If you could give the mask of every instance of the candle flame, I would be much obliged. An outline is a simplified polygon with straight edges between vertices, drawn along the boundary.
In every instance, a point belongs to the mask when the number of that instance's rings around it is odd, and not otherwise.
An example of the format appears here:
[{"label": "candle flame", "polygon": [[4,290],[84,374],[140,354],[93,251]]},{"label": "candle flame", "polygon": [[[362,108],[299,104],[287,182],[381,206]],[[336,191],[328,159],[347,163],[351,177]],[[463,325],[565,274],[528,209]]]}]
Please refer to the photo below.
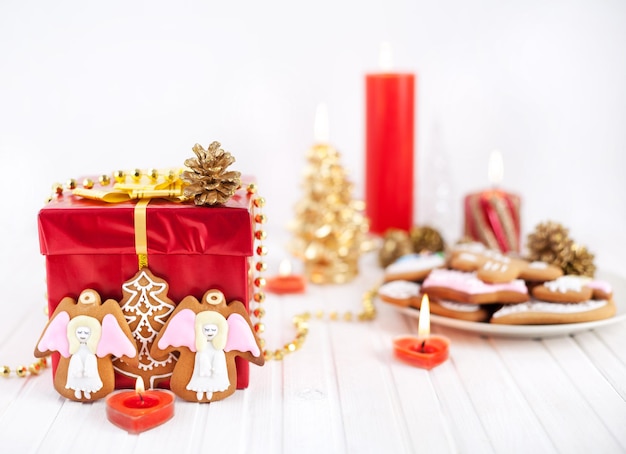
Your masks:
[{"label": "candle flame", "polygon": [[317,107],[315,116],[314,129],[314,136],[315,142],[320,143],[329,143],[329,125],[328,112],[327,107],[325,103],[320,103]]},{"label": "candle flame", "polygon": [[379,66],[382,71],[386,72],[390,72],[393,68],[393,53],[391,44],[388,42],[381,42],[379,49]]},{"label": "candle flame", "polygon": [[503,160],[501,152],[498,150],[493,150],[490,155],[488,167],[488,176],[490,183],[494,186],[498,186],[502,182],[503,178]]},{"label": "candle flame", "polygon": [[427,339],[430,334],[430,318],[429,299],[426,293],[425,295],[424,293],[420,307],[419,313],[418,330],[418,339],[423,340]]},{"label": "candle flame", "polygon": [[279,270],[278,272],[280,276],[288,276],[291,274],[292,270],[291,263],[289,259],[285,259],[280,262],[279,266]]},{"label": "candle flame", "polygon": [[142,377],[138,377],[136,381],[136,384],[135,389],[137,393],[141,393],[145,392],[145,386]]}]

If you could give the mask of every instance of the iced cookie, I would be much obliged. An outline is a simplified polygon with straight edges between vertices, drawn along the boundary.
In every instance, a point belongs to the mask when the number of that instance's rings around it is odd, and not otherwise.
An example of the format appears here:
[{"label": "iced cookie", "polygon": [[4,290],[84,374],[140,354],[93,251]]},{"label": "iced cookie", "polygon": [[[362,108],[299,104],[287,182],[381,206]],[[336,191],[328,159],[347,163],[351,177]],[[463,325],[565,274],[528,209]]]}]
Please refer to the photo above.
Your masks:
[{"label": "iced cookie", "polygon": [[[452,301],[430,299],[430,311],[434,314],[456,319],[474,322],[484,322],[488,321],[491,315],[491,311],[483,305],[467,303],[463,303]],[[415,298],[410,305],[419,309],[421,304],[421,298]]]},{"label": "iced cookie", "polygon": [[586,301],[592,298],[593,292],[592,288],[588,286],[592,279],[586,277],[570,275],[567,275],[551,281],[545,282],[541,285],[537,286],[532,289],[532,295],[537,299],[544,301],[553,302],[576,303]]},{"label": "iced cookie", "polygon": [[497,324],[528,325],[574,323],[594,321],[610,318],[615,314],[616,310],[613,300],[610,298],[599,300],[590,300],[578,303],[559,303],[534,300],[523,303],[504,306],[492,315],[490,322]]},{"label": "iced cookie", "polygon": [[410,254],[401,257],[385,269],[384,278],[385,282],[397,280],[418,281],[422,281],[434,269],[445,266],[445,259],[442,253],[426,253],[424,254]]},{"label": "iced cookie", "polygon": [[523,280],[517,279],[510,282],[493,284],[487,283],[478,278],[476,273],[471,273],[454,270],[437,269],[432,271],[422,284],[422,292],[436,299],[449,300],[468,303],[479,304],[510,303],[526,302],[529,298],[527,288]]},{"label": "iced cookie", "polygon": [[488,250],[473,250],[458,250],[452,254],[448,265],[453,269],[469,272],[476,271],[478,277],[485,282],[494,283],[504,283],[518,278],[524,280],[541,282],[555,279],[563,275],[561,268],[539,261],[531,262],[522,259],[509,257],[502,254],[498,251]]},{"label": "iced cookie", "polygon": [[60,357],[54,378],[54,386],[58,393],[69,399],[84,402],[91,402],[104,397],[114,389],[115,385],[114,371],[111,357],[115,356],[128,363],[137,365],[138,361],[137,348],[128,325],[117,302],[109,299],[102,304],[100,295],[93,289],[82,290],[77,302],[70,297],[64,298],[57,307],[45,328],[37,344],[35,351],[35,357],[44,357],[54,351],[59,353]]},{"label": "iced cookie", "polygon": [[403,280],[395,280],[382,284],[378,290],[378,295],[380,299],[388,303],[403,307],[407,307],[416,303],[414,302],[419,298],[420,290],[420,285],[414,282]]},{"label": "iced cookie", "polygon": [[542,261],[534,261],[530,262],[520,261],[521,266],[519,278],[529,281],[537,282],[550,281],[558,278],[562,276],[563,272],[561,268]]},{"label": "iced cookie", "polygon": [[222,291],[213,289],[207,291],[200,302],[194,296],[188,296],[182,300],[157,336],[151,348],[151,355],[157,359],[165,357],[175,351],[179,352],[180,356],[174,368],[170,384],[171,390],[178,396],[185,400],[195,402],[210,402],[224,399],[235,392],[236,384],[235,356],[239,356],[257,365],[264,365],[264,357],[247,312],[243,304],[237,300],[227,304]]}]

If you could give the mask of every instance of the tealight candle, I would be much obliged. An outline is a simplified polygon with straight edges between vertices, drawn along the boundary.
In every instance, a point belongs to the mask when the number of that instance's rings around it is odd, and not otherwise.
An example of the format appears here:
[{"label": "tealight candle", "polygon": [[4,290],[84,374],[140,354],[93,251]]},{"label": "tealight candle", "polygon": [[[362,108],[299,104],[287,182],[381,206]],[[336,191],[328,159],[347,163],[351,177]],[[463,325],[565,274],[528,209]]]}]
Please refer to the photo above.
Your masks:
[{"label": "tealight candle", "polygon": [[145,391],[143,380],[139,377],[136,383],[135,391],[124,390],[112,393],[106,399],[107,417],[113,424],[134,434],[148,430],[164,423],[173,417],[175,396],[171,391],[154,389]]},{"label": "tealight candle", "polygon": [[503,160],[500,152],[496,150],[491,153],[488,169],[489,179],[493,187],[489,190],[467,195],[464,200],[465,214],[465,236],[474,240],[481,242],[490,248],[499,250],[503,253],[520,251],[520,208],[521,202],[519,196],[506,192],[498,187],[503,178]]},{"label": "tealight candle", "polygon": [[427,295],[425,294],[422,299],[419,316],[418,329],[418,336],[401,336],[394,339],[394,352],[396,357],[414,366],[429,370],[441,364],[447,360],[449,356],[449,340],[442,336],[430,335],[430,319],[429,300]]},{"label": "tealight candle", "polygon": [[269,292],[277,294],[300,293],[304,292],[306,287],[306,283],[303,276],[292,274],[291,267],[291,263],[287,258],[279,263],[279,272],[278,276],[268,278],[265,289]]}]

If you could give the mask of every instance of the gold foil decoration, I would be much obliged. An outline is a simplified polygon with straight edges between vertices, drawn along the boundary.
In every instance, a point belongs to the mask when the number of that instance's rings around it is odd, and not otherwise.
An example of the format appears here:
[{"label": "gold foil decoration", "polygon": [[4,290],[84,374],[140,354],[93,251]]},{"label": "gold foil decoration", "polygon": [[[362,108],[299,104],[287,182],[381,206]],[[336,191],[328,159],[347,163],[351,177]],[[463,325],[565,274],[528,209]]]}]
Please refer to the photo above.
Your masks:
[{"label": "gold foil decoration", "polygon": [[369,229],[369,223],[363,213],[364,205],[361,201],[352,199],[353,186],[340,163],[340,155],[332,146],[319,144],[310,149],[307,154],[307,165],[304,172],[303,196],[295,206],[295,218],[291,226],[294,236],[291,246],[292,253],[304,262],[305,276],[312,282],[318,284],[339,284],[348,282],[358,274],[358,261],[367,242],[366,236]]}]

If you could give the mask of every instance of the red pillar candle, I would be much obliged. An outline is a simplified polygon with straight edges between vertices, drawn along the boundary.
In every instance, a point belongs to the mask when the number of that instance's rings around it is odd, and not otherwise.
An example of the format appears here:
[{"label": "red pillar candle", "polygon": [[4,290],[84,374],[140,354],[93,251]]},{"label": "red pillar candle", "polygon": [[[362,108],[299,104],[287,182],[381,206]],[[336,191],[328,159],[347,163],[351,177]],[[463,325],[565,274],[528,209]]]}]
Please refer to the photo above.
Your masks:
[{"label": "red pillar candle", "polygon": [[430,335],[430,313],[428,296],[424,295],[421,302],[418,329],[418,336],[401,336],[394,339],[394,353],[397,358],[413,366],[429,370],[441,364],[447,360],[449,356],[449,340],[442,336]]},{"label": "red pillar candle", "polygon": [[115,425],[131,433],[136,434],[148,430],[164,423],[173,417],[175,397],[173,393],[167,390],[144,390],[143,380],[138,377],[136,389],[115,392],[106,397],[107,418]]},{"label": "red pillar candle", "polygon": [[413,226],[414,172],[414,129],[415,75],[411,73],[392,72],[388,70],[389,64],[384,63],[390,59],[388,48],[382,47],[381,52],[381,64],[383,72],[366,75],[366,172],[365,187],[366,213],[370,221],[370,231],[381,234],[390,228],[399,228],[407,231]]},{"label": "red pillar candle", "polygon": [[491,249],[499,250],[503,253],[520,251],[520,212],[521,200],[519,196],[505,191],[497,187],[503,177],[503,166],[501,154],[495,150],[490,156],[489,165],[489,178],[494,187],[491,189],[467,195],[464,200],[465,218],[465,236],[473,240],[481,242]]}]

